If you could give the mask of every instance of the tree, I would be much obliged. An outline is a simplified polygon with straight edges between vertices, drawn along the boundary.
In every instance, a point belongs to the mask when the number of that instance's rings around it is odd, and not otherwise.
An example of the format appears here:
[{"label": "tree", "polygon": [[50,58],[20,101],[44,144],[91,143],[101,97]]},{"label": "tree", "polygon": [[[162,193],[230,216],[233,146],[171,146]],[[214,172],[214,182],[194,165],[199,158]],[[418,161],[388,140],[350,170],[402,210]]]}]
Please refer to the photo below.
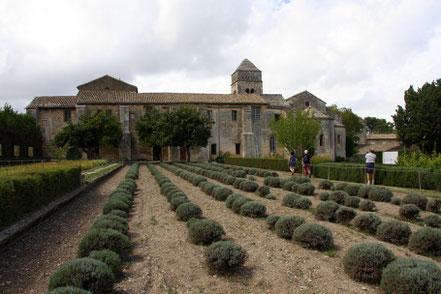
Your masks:
[{"label": "tree", "polygon": [[394,123],[390,122],[388,122],[384,119],[373,117],[368,116],[364,118],[365,121],[367,125],[367,127],[370,133],[383,134],[387,134],[394,133]]},{"label": "tree", "polygon": [[438,153],[441,152],[441,78],[431,83],[426,83],[415,91],[412,85],[404,94],[405,108],[398,106],[396,114],[392,116],[395,123],[398,140],[403,144],[408,147],[414,144],[420,147],[425,154],[434,151]]},{"label": "tree", "polygon": [[206,147],[211,134],[211,126],[212,122],[201,112],[195,108],[183,106],[178,109],[170,111],[160,112],[156,109],[142,117],[138,122],[135,128],[138,134],[139,140],[141,144],[150,147],[161,146],[159,147],[170,146],[178,146],[186,148],[187,156],[187,160],[190,161],[190,147],[195,146]]},{"label": "tree", "polygon": [[71,147],[77,147],[83,150],[87,155],[88,159],[94,159],[99,153],[99,148],[102,146],[107,146],[118,147],[122,136],[122,128],[120,123],[115,116],[110,115],[100,112],[88,116],[86,115],[81,116],[78,124],[70,124],[64,128],[56,135],[54,140],[57,147],[62,147],[67,145]]},{"label": "tree", "polygon": [[303,154],[303,149],[313,149],[315,145],[316,139],[319,133],[321,125],[320,121],[315,119],[314,114],[309,111],[310,110],[304,111],[297,109],[295,116],[293,112],[287,112],[286,117],[282,116],[277,120],[273,119],[268,123],[274,136],[278,143],[280,144],[289,152],[293,151],[297,154]]}]

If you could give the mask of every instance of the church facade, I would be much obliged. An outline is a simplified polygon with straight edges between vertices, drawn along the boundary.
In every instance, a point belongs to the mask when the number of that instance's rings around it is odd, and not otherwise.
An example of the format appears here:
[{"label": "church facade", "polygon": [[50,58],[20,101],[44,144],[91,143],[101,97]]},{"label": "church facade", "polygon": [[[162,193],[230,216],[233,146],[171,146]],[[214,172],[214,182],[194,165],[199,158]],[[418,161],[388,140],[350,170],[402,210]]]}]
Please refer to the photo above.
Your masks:
[{"label": "church facade", "polygon": [[[137,121],[155,108],[165,111],[185,105],[195,106],[202,110],[212,122],[212,135],[206,147],[192,147],[190,151],[192,160],[206,161],[228,152],[231,156],[252,157],[265,157],[277,154],[284,155],[286,151],[278,145],[269,127],[269,121],[296,109],[310,109],[321,123],[321,130],[316,141],[315,154],[329,154],[332,160],[338,157],[345,157],[345,129],[340,117],[327,110],[325,102],[307,91],[297,94],[285,100],[281,94],[265,94],[263,90],[262,72],[246,58],[232,74],[231,94],[167,93],[138,93],[137,87],[107,75],[79,86],[77,96],[37,96],[26,108],[28,113],[32,114],[41,128],[45,145],[52,144],[54,136],[64,127],[70,123],[76,123],[80,116],[102,111],[117,117],[122,124],[123,132],[120,148],[101,148],[100,157],[112,159],[177,161],[186,159],[186,149],[179,147],[157,147],[151,148],[140,145],[135,128]],[[46,150],[45,156],[52,156]]]}]

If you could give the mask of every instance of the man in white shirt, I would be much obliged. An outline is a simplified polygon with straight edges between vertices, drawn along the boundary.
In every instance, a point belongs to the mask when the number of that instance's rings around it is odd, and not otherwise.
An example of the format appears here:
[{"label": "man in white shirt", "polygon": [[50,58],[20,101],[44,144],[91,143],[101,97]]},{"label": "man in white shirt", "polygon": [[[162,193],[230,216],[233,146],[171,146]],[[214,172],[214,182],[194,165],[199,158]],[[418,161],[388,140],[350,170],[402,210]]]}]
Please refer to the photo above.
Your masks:
[{"label": "man in white shirt", "polygon": [[[373,148],[371,148],[365,157],[366,159],[366,169],[367,183],[368,185],[372,184],[373,185],[374,184],[375,176],[375,170],[374,166],[375,164],[376,156],[374,153],[374,152]],[[371,174],[372,176],[372,182],[370,182]]]}]

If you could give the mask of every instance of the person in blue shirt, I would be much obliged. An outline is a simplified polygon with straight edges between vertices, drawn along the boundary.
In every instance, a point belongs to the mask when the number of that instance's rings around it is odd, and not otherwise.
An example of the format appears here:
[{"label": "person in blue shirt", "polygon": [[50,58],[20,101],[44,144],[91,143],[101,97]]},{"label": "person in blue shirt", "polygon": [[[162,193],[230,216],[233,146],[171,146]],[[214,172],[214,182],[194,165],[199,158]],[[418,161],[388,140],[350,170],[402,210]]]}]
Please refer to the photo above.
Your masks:
[{"label": "person in blue shirt", "polygon": [[289,160],[289,168],[291,171],[292,175],[294,175],[296,163],[296,158],[293,151],[290,153]]}]

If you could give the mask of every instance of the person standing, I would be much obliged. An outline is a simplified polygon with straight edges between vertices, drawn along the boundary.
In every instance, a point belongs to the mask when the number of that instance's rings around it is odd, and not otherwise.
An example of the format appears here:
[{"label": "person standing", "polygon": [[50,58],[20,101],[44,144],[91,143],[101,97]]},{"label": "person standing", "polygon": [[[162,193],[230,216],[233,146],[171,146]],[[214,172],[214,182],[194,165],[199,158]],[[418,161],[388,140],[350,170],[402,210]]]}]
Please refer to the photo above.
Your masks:
[{"label": "person standing", "polygon": [[311,157],[308,152],[308,150],[305,150],[304,152],[302,164],[303,164],[303,172],[305,176],[309,176],[309,179],[311,176],[311,168],[312,161]]},{"label": "person standing", "polygon": [[[368,185],[372,184],[373,185],[374,184],[375,176],[375,167],[374,169],[375,164],[376,156],[373,148],[370,148],[368,153],[365,155],[366,161],[366,171],[367,183]],[[370,180],[372,177],[372,183]]]},{"label": "person standing", "polygon": [[296,162],[296,158],[294,154],[294,151],[291,151],[289,158],[289,168],[291,171],[292,175],[294,175],[295,171]]}]

